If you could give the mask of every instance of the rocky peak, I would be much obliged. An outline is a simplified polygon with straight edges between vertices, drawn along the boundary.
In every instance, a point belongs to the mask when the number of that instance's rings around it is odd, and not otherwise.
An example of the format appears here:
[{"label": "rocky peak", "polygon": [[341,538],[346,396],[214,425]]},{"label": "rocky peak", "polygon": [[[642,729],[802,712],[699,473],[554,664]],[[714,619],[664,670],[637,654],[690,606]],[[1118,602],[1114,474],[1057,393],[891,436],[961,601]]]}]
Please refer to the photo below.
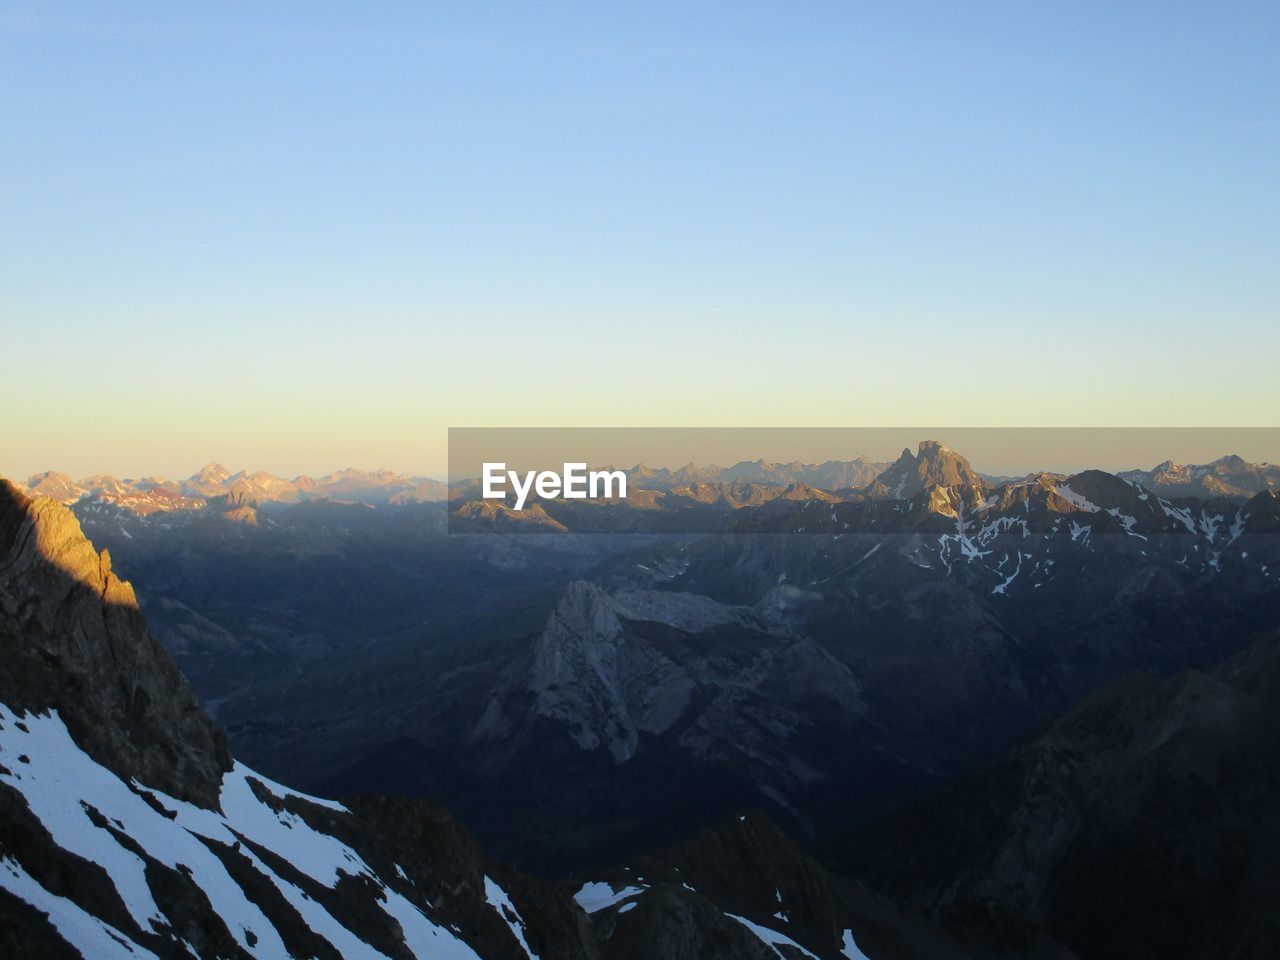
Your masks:
[{"label": "rocky peak", "polygon": [[785,500],[818,500],[824,502],[838,502],[840,498],[827,492],[814,487],[803,481],[795,481],[786,487],[780,497]]},{"label": "rocky peak", "polygon": [[921,442],[915,455],[905,448],[900,458],[881,474],[869,489],[873,495],[895,499],[912,498],[935,487],[957,487],[969,491],[983,491],[987,486],[964,457],[937,441],[927,440]]},{"label": "rocky peak", "polygon": [[608,595],[594,584],[582,580],[572,582],[566,587],[550,617],[543,634],[543,639],[566,640],[600,650],[613,644],[621,629]]},{"label": "rocky peak", "polygon": [[566,587],[534,647],[534,661],[528,684],[536,696],[535,713],[570,723],[573,739],[586,750],[607,746],[616,763],[626,760],[634,750],[637,739],[620,682],[619,667],[622,627],[610,597],[598,587],[586,581],[575,581]]},{"label": "rocky peak", "polygon": [[973,486],[981,483],[976,473],[965,458],[939,442],[927,440],[919,444],[916,460],[917,471],[924,482],[948,486],[961,485]]},{"label": "rocky peak", "polygon": [[190,477],[191,481],[210,483],[220,483],[231,476],[230,470],[220,463],[211,462]]},{"label": "rocky peak", "polygon": [[33,495],[45,496],[60,502],[68,503],[76,501],[85,491],[84,487],[74,482],[70,476],[64,473],[53,471],[43,473],[31,476],[27,481],[26,488]]},{"label": "rocky peak", "polygon": [[1059,493],[1066,493],[1069,499],[1083,498],[1098,507],[1105,509],[1121,508],[1130,511],[1135,509],[1143,494],[1139,489],[1129,482],[1113,474],[1098,470],[1087,470],[1069,477],[1063,484],[1059,485]]},{"label": "rocky peak", "polygon": [[0,700],[17,709],[57,709],[74,737],[99,762],[127,780],[134,776],[180,798],[211,806],[222,774],[231,767],[224,737],[204,713],[194,693],[143,621],[132,587],[113,573],[109,553],[95,551],[70,509],[46,497],[29,498],[0,479]]},{"label": "rocky peak", "polygon": [[45,471],[45,472],[33,475],[28,478],[26,485],[29,489],[34,489],[45,483],[61,483],[69,485],[73,483],[72,479],[68,474],[57,471]]}]

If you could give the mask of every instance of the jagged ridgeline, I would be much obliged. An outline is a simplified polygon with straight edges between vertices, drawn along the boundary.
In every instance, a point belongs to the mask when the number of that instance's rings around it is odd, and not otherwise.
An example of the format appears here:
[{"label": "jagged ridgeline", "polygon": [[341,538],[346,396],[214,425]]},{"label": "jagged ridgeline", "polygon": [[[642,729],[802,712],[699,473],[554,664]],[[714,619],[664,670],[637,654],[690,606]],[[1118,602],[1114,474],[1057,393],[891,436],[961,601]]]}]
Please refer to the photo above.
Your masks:
[{"label": "jagged ridgeline", "polygon": [[485,857],[472,836],[430,801],[364,796],[339,803],[302,794],[254,772],[230,756],[222,731],[208,718],[184,678],[147,628],[130,585],[114,574],[108,553],[95,551],[69,509],[46,497],[30,498],[0,478],[0,956],[16,958],[342,958],[484,958],[490,960],[654,957],[750,960],[864,957],[854,940],[854,925],[889,944],[930,935],[898,920],[880,903],[856,908],[821,867],[763,819],[744,816],[631,866],[557,889]]}]

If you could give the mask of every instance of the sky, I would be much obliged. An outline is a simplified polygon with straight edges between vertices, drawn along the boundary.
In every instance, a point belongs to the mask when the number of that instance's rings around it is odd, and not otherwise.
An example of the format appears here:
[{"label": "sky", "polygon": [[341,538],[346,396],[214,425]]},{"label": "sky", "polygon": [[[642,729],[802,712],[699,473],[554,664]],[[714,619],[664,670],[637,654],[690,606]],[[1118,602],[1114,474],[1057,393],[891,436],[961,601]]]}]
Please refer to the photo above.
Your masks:
[{"label": "sky", "polygon": [[185,476],[210,460],[288,475],[375,466],[442,475],[449,426],[1277,426],[1280,384],[1280,5],[1163,3],[250,4],[0,3],[0,382],[0,473],[21,478],[36,471]]}]

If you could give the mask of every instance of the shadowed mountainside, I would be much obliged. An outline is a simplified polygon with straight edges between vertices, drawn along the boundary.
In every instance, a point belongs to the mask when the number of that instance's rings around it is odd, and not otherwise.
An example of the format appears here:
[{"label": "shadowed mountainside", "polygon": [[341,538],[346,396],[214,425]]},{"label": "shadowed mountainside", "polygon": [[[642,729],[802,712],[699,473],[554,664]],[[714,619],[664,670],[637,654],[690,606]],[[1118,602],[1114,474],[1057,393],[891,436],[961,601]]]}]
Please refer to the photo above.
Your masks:
[{"label": "shadowed mountainside", "polygon": [[1049,936],[1087,958],[1212,958],[1273,956],[1280,937],[1275,904],[1280,902],[1280,746],[1280,637],[1272,633],[1214,668],[1163,678],[1137,674],[1105,687],[997,765],[876,826],[845,860],[879,888],[934,911],[963,942],[1000,945],[1014,954]]}]

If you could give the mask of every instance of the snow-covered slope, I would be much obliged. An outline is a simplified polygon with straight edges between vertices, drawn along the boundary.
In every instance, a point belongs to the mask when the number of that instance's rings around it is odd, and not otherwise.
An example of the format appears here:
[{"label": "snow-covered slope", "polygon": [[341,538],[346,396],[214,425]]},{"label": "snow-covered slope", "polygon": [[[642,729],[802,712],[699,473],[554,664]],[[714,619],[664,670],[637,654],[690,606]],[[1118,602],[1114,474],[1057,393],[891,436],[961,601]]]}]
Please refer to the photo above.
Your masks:
[{"label": "snow-covered slope", "polygon": [[[85,956],[152,957],[161,944],[172,944],[200,957],[218,936],[193,946],[180,911],[166,908],[166,871],[183,873],[204,897],[237,949],[255,958],[284,958],[296,947],[270,915],[284,904],[318,937],[346,958],[382,958],[391,955],[369,941],[406,950],[414,957],[475,958],[479,955],[454,932],[427,916],[411,883],[400,869],[384,880],[353,847],[308,821],[350,815],[342,805],[297,794],[237,764],[223,778],[217,809],[206,810],[135,782],[126,783],[78,748],[56,711],[19,715],[0,703],[0,781],[21,795],[32,817],[65,854],[102,868],[116,903],[100,903],[99,915],[47,889],[12,852],[0,859],[0,888],[44,914],[56,930]],[[342,914],[338,886],[366,889],[371,907],[382,914],[361,916],[362,936]],[[129,921],[115,926],[103,917],[121,912]],[[485,883],[506,897],[490,878]]]}]

